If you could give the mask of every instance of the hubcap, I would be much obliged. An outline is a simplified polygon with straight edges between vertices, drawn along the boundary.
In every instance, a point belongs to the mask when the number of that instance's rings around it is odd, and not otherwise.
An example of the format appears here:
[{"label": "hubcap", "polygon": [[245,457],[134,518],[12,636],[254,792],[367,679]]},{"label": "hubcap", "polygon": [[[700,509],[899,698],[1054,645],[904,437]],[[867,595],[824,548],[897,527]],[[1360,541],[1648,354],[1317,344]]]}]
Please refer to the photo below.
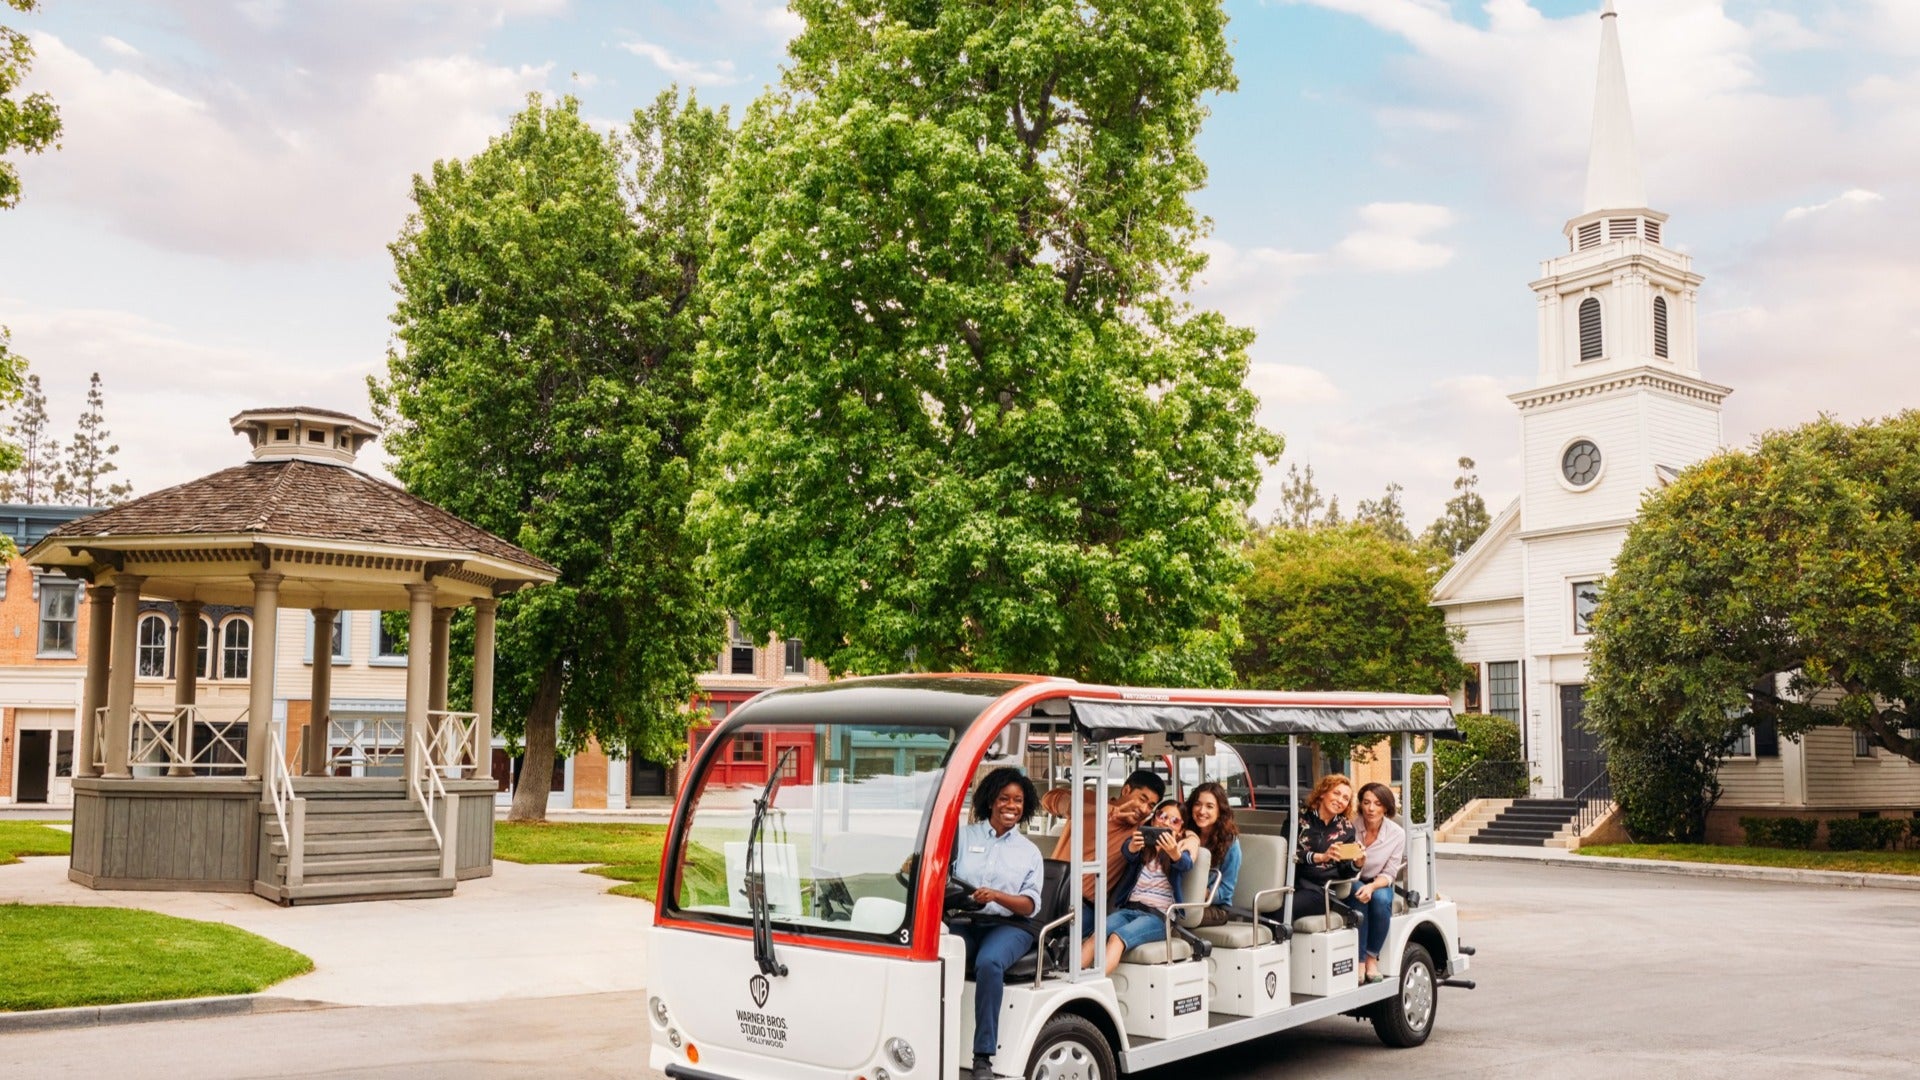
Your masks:
[{"label": "hubcap", "polygon": [[1097,1061],[1085,1045],[1076,1040],[1069,1039],[1056,1044],[1046,1050],[1035,1063],[1030,1073],[1030,1080],[1102,1080]]},{"label": "hubcap", "polygon": [[1424,1031],[1430,1023],[1434,1012],[1435,993],[1433,979],[1427,965],[1417,962],[1410,965],[1403,976],[1401,999],[1405,1018],[1409,1026],[1416,1031]]}]

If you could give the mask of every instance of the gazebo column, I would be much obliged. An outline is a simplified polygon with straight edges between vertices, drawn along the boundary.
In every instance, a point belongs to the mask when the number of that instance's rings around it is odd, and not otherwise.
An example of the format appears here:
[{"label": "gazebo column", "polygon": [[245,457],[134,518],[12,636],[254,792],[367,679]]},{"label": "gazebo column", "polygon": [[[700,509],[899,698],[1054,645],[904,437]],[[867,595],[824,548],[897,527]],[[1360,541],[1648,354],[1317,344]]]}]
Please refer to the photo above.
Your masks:
[{"label": "gazebo column", "polygon": [[285,575],[276,572],[264,571],[249,575],[254,584],[253,609],[253,633],[250,644],[250,691],[247,730],[247,780],[258,780],[266,775],[273,716],[279,589]]},{"label": "gazebo column", "polygon": [[472,678],[472,707],[475,714],[473,779],[491,775],[491,725],[492,721],[495,636],[495,625],[498,601],[488,598],[474,601],[475,623],[474,664]]},{"label": "gazebo column", "polygon": [[427,764],[419,758],[419,747],[426,737],[435,649],[433,628],[435,588],[430,582],[408,585],[409,599],[408,654],[405,712],[405,774],[410,784],[421,777]]},{"label": "gazebo column", "polygon": [[74,776],[86,778],[99,776],[101,770],[95,763],[97,741],[101,734],[98,727],[98,711],[107,702],[115,590],[113,586],[93,585],[87,589],[89,608],[88,655],[80,714],[77,718],[76,760],[74,764]]},{"label": "gazebo column", "polygon": [[115,576],[116,602],[112,611],[110,669],[108,682],[105,769],[104,777],[112,779],[126,779],[131,777],[129,765],[131,720],[134,691],[136,627],[140,589],[145,580],[144,576],[123,573]]},{"label": "gazebo column", "polygon": [[169,770],[169,776],[192,776],[193,772],[190,765],[193,722],[191,706],[196,703],[199,649],[200,616],[204,605],[200,600],[177,601],[179,619],[176,624],[174,653],[176,669],[174,743],[174,763]]},{"label": "gazebo column", "polygon": [[446,711],[448,698],[450,623],[455,609],[437,606],[433,611],[432,624],[431,684],[429,706],[430,711]]},{"label": "gazebo column", "polygon": [[304,734],[304,762],[302,774],[309,777],[325,775],[330,741],[331,674],[335,649],[334,633],[337,610],[330,608],[314,608],[311,612],[314,627],[309,720]]}]

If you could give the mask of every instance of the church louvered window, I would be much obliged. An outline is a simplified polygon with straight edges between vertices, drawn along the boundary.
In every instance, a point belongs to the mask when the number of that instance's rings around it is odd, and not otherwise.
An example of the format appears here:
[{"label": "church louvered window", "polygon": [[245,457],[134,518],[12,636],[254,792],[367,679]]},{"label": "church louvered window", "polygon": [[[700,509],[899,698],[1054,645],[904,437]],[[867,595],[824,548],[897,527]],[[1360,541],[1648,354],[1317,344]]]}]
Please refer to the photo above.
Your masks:
[{"label": "church louvered window", "polygon": [[1664,297],[1656,296],[1653,300],[1653,319],[1654,353],[1657,358],[1669,358],[1668,306]]},{"label": "church louvered window", "polygon": [[1661,226],[1659,222],[1651,220],[1647,220],[1644,224],[1646,239],[1656,244],[1661,243]]},{"label": "church louvered window", "polygon": [[1584,249],[1596,246],[1602,242],[1602,223],[1598,221],[1593,221],[1580,226],[1577,233],[1577,249]]},{"label": "church louvered window", "polygon": [[1584,361],[1598,359],[1603,355],[1602,320],[1600,300],[1590,297],[1581,302],[1578,312],[1580,347],[1580,359]]}]

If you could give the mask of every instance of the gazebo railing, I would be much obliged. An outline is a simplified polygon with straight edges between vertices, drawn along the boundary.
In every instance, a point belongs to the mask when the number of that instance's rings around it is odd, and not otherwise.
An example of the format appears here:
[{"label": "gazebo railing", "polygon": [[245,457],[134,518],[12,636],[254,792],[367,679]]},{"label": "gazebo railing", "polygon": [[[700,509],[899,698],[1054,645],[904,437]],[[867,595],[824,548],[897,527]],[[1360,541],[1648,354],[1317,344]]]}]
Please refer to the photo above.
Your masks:
[{"label": "gazebo railing", "polygon": [[[208,707],[197,705],[137,706],[130,712],[128,766],[183,768],[216,772],[244,772],[246,767],[245,738],[248,710],[245,706],[221,717],[209,716]],[[98,724],[105,725],[104,710]],[[97,748],[105,740],[96,738]]]},{"label": "gazebo railing", "polygon": [[327,772],[359,766],[370,769],[386,766],[401,767],[405,762],[405,721],[397,717],[379,717],[354,724],[342,724],[351,732],[343,742],[333,743],[329,730]]},{"label": "gazebo railing", "polygon": [[97,775],[106,769],[106,750],[107,740],[106,736],[108,708],[103,706],[96,708],[93,720],[92,763]]},{"label": "gazebo railing", "polygon": [[284,871],[284,883],[290,887],[304,884],[304,836],[306,824],[306,800],[296,796],[283,739],[278,729],[271,731],[271,751],[269,755],[267,786],[287,855]]},{"label": "gazebo railing", "polygon": [[424,759],[426,766],[449,778],[460,778],[462,765],[471,765],[477,775],[482,761],[481,749],[478,745],[478,713],[432,710],[427,715],[428,738],[425,744],[427,755]]}]

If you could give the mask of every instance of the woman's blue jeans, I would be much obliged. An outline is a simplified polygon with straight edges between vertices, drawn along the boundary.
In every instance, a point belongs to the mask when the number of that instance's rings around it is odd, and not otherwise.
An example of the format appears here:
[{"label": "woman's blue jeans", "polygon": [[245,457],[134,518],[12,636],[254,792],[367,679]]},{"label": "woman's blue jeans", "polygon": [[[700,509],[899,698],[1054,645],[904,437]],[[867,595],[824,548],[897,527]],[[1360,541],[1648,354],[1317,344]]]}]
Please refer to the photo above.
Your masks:
[{"label": "woman's blue jeans", "polygon": [[1361,922],[1359,933],[1362,943],[1362,960],[1369,958],[1378,958],[1386,942],[1391,915],[1394,892],[1391,886],[1375,888],[1368,901],[1363,904],[1356,898],[1346,901],[1346,905],[1359,915]]},{"label": "woman's blue jeans", "polygon": [[1164,914],[1146,912],[1133,909],[1122,909],[1109,915],[1106,928],[1109,935],[1120,938],[1126,950],[1130,950],[1151,941],[1164,940],[1166,933],[1166,922]]}]

